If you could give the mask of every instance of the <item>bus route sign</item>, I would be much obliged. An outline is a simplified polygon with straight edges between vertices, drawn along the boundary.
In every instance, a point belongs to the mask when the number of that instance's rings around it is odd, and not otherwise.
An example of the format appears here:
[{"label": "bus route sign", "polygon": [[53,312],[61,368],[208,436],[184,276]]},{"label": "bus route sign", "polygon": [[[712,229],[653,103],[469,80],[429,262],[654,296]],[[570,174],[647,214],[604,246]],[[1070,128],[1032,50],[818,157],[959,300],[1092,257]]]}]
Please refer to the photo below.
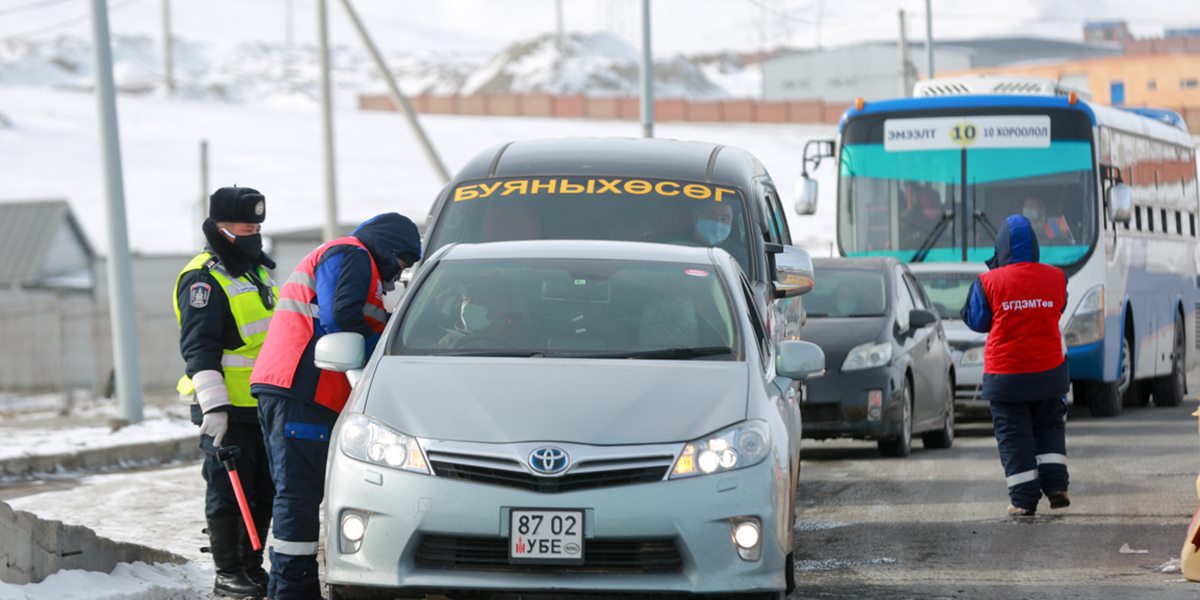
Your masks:
[{"label": "bus route sign", "polygon": [[884,123],[884,148],[886,152],[905,151],[983,148],[1044,148],[1050,146],[1051,136],[1050,117],[1046,115],[1018,116],[967,116],[924,118],[887,119]]}]

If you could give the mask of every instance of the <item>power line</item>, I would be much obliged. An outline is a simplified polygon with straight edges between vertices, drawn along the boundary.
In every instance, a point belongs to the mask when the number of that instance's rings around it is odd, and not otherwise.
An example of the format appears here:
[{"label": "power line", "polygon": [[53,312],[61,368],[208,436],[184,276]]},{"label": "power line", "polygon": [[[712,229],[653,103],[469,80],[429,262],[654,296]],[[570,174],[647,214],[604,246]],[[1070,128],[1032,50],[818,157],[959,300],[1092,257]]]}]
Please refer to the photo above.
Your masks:
[{"label": "power line", "polygon": [[[10,35],[6,38],[0,39],[0,42],[7,42],[53,32],[62,29],[68,28],[87,21],[91,18],[91,13],[82,15],[40,27]],[[109,13],[116,11],[140,1],[141,0],[123,0],[125,1],[115,3],[109,6]]]},{"label": "power line", "polygon": [[38,1],[12,7],[0,9],[0,16],[27,11],[72,1],[75,0],[38,0]]}]

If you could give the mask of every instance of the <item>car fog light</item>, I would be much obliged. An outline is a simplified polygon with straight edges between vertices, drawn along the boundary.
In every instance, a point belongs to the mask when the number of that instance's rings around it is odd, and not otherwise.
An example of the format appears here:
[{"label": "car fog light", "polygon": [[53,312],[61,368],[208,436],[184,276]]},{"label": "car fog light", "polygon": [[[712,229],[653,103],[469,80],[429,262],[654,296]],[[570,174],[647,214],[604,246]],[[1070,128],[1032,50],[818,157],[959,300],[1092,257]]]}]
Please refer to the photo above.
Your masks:
[{"label": "car fog light", "polygon": [[877,421],[881,419],[882,413],[882,399],[883,395],[882,390],[870,390],[868,393],[868,419],[872,421]]},{"label": "car fog light", "polygon": [[365,532],[365,524],[362,518],[355,514],[349,514],[342,520],[342,534],[348,541],[357,542],[361,540]]},{"label": "car fog light", "polygon": [[757,546],[760,540],[760,533],[757,524],[752,522],[747,521],[737,525],[734,532],[734,538],[735,542],[740,548],[749,550]]}]

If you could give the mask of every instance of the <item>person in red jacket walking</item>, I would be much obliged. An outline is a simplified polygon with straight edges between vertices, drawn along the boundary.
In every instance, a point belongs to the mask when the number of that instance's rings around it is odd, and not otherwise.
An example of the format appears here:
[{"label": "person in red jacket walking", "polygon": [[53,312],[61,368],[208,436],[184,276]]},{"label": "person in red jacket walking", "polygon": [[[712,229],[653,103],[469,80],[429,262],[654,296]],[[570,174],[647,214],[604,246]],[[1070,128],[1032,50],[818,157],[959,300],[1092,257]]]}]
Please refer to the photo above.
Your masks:
[{"label": "person in red jacket walking", "polygon": [[960,315],[971,330],[989,333],[985,349],[982,397],[989,402],[1010,498],[1008,513],[1015,516],[1033,516],[1043,493],[1053,509],[1069,506],[1065,440],[1066,396],[1070,383],[1058,322],[1067,305],[1066,277],[1062,269],[1039,263],[1039,242],[1029,220],[1024,215],[1009,215],[997,236],[994,256],[986,262],[990,270],[975,280]]},{"label": "person in red jacket walking", "polygon": [[403,271],[421,258],[419,231],[410,219],[396,213],[386,213],[364,222],[349,236],[324,243],[303,259],[281,290],[276,310],[250,380],[250,391],[258,400],[258,412],[275,489],[273,540],[270,550],[271,573],[266,596],[274,600],[315,600],[321,598],[317,564],[319,516],[331,430],[352,389],[344,373],[319,370],[314,363],[315,342],[326,333],[355,332],[364,335],[368,355],[372,352],[389,317],[382,298]]}]

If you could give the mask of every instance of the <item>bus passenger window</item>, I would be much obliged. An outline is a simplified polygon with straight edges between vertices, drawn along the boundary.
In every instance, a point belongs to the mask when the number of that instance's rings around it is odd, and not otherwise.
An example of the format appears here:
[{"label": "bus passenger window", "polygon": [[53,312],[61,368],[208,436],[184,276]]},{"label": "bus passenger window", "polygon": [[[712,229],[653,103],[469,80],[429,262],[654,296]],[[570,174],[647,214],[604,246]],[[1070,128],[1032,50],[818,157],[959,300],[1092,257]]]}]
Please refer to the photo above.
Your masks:
[{"label": "bus passenger window", "polygon": [[1137,231],[1142,231],[1142,206],[1135,206],[1135,227]]},{"label": "bus passenger window", "polygon": [[1182,220],[1182,213],[1176,209],[1175,213],[1176,229],[1176,233],[1180,235],[1184,234],[1183,233]]},{"label": "bus passenger window", "polygon": [[1195,214],[1189,214],[1190,229],[1190,233],[1192,237],[1196,237],[1196,218]]},{"label": "bus passenger window", "polygon": [[1147,223],[1147,232],[1154,232],[1154,211],[1151,207],[1147,207],[1146,211]]},{"label": "bus passenger window", "polygon": [[1160,209],[1160,217],[1161,215],[1160,224],[1160,228],[1163,233],[1169,233],[1169,227],[1167,217],[1167,213],[1166,209]]}]

